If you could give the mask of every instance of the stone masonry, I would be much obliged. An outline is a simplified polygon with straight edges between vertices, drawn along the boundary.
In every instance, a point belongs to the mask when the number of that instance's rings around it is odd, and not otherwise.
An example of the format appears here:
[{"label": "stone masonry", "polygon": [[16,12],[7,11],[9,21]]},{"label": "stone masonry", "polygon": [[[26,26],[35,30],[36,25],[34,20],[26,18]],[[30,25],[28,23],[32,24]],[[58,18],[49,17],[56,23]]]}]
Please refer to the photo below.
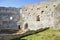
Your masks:
[{"label": "stone masonry", "polygon": [[[38,32],[41,28],[43,31],[43,29],[51,27],[56,30],[60,30],[60,3],[54,2],[48,2],[50,3],[46,2],[40,2],[42,3],[33,4],[26,6],[24,6],[18,9],[12,8],[7,8],[1,9],[0,7],[0,29],[10,29],[11,31],[11,29],[15,30],[19,30],[15,33],[17,34],[21,34],[22,32],[22,34],[29,31],[34,31],[34,32],[38,30]],[[6,9],[6,10],[5,11],[5,9]],[[20,10],[19,11],[19,9],[20,9]],[[2,10],[2,11],[1,12],[1,10]],[[22,31],[21,32],[21,30],[22,30]]]},{"label": "stone masonry", "polygon": [[20,13],[18,8],[10,7],[0,7],[0,29],[4,29],[2,30],[7,29],[19,30],[18,24],[17,26],[19,19],[20,21]]},{"label": "stone masonry", "polygon": [[55,29],[60,29],[60,17],[59,19],[60,15],[60,3],[54,2],[48,2],[50,3],[46,2],[46,4],[44,1],[43,3],[39,3],[32,5],[34,4],[26,6],[25,6],[20,9],[20,13],[22,14],[21,24],[21,28],[24,30],[37,30],[43,28],[44,29],[49,27],[53,27]]}]

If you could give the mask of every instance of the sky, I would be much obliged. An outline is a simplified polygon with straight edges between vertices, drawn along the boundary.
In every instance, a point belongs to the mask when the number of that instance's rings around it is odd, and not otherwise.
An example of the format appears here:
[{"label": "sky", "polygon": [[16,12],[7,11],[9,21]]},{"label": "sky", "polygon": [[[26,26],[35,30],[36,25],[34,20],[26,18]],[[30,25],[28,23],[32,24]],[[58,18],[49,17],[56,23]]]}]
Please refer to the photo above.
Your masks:
[{"label": "sky", "polygon": [[34,4],[40,2],[44,2],[44,0],[0,0],[0,8],[1,6],[4,7],[21,7],[25,5]]}]

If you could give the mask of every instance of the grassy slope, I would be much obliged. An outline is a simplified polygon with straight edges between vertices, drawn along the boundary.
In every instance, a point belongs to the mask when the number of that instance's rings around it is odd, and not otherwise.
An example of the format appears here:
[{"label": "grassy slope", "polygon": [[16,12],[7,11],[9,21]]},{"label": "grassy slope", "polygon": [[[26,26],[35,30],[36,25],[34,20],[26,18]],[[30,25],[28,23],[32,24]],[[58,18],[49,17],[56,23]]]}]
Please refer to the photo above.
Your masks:
[{"label": "grassy slope", "polygon": [[40,32],[36,34],[30,35],[22,38],[22,39],[29,40],[60,40],[60,31],[56,31],[50,28],[51,29],[46,30],[42,32]]}]

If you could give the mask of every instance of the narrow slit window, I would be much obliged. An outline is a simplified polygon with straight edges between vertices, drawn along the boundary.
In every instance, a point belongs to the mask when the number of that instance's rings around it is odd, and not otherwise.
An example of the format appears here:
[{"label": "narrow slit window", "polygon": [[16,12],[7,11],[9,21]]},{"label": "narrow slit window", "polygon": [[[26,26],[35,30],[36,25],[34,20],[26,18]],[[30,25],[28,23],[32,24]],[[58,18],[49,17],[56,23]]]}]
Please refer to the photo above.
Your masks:
[{"label": "narrow slit window", "polygon": [[47,9],[47,6],[46,7]]},{"label": "narrow slit window", "polygon": [[39,14],[36,18],[36,21],[40,21],[40,19]]}]

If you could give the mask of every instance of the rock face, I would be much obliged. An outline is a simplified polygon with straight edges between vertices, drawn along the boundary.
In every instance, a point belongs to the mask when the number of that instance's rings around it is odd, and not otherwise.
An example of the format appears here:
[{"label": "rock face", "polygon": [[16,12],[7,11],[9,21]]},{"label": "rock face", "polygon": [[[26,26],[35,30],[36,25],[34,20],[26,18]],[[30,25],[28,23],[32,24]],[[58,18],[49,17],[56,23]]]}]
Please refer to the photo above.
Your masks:
[{"label": "rock face", "polygon": [[[58,6],[60,3],[57,3],[57,2],[50,2],[50,3],[47,2],[47,3],[38,3],[34,5],[28,5],[28,6],[25,6],[21,8],[20,10],[23,10],[21,12],[22,13],[22,23],[21,25],[23,30],[37,30],[42,28],[42,29],[45,29],[45,28],[52,27],[53,26],[53,28],[56,28],[57,27],[57,29],[60,29],[60,27],[59,27],[60,25],[57,25],[58,23],[60,24],[58,21],[60,21],[60,18],[59,17],[60,17],[59,13],[60,14],[60,11],[58,11],[60,7],[58,7]],[[57,18],[58,17],[58,19]],[[59,20],[57,21],[57,20]],[[57,11],[57,12],[56,11]],[[55,16],[56,15],[56,16]],[[57,26],[58,26],[58,27]]]},{"label": "rock face", "polygon": [[0,29],[13,29],[18,30],[19,28],[17,24],[17,23],[20,19],[20,15],[19,10],[18,8],[10,7],[0,7]]}]

